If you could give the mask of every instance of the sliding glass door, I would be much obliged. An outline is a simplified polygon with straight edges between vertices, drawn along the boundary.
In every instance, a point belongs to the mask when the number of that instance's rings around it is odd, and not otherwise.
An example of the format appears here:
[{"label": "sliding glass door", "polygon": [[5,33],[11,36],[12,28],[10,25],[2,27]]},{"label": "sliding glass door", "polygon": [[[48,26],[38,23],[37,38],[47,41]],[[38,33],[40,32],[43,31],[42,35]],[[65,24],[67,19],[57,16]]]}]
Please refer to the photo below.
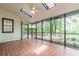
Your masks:
[{"label": "sliding glass door", "polygon": [[74,12],[76,13],[70,13],[66,15],[66,44],[69,45],[76,47],[79,47],[79,12]]},{"label": "sliding glass door", "polygon": [[29,35],[28,34],[28,24],[27,23],[22,21],[21,24],[21,39],[24,40],[22,39],[27,39]]},{"label": "sliding glass door", "polygon": [[41,20],[38,24],[37,22],[37,37],[38,39],[42,39],[42,25]]},{"label": "sliding glass door", "polygon": [[64,43],[64,18],[62,17],[58,17],[54,19],[52,19],[52,41],[59,43]]},{"label": "sliding glass door", "polygon": [[49,40],[50,42],[50,20],[46,21],[43,21],[43,40]]},{"label": "sliding glass door", "polygon": [[35,40],[36,36],[36,24],[34,22],[32,25],[32,38],[34,38]]}]

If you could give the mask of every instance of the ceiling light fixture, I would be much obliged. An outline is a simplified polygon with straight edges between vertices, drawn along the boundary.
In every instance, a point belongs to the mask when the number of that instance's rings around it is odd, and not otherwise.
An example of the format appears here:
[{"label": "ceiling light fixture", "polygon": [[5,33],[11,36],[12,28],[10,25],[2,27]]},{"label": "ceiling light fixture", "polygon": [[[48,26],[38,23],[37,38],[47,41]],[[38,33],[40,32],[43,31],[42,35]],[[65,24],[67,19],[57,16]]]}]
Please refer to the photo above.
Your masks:
[{"label": "ceiling light fixture", "polygon": [[35,14],[35,11],[31,11],[32,14]]},{"label": "ceiling light fixture", "polygon": [[32,11],[30,12],[34,14],[38,12],[36,8],[36,7],[33,6],[31,9]]}]

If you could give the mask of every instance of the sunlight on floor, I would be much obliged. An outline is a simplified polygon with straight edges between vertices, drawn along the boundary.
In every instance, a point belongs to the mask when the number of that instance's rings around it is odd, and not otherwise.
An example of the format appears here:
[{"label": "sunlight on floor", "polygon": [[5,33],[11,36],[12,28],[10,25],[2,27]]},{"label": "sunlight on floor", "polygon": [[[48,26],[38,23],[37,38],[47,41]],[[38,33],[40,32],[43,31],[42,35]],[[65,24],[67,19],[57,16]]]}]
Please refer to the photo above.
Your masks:
[{"label": "sunlight on floor", "polygon": [[43,45],[34,50],[35,53],[38,54],[43,53],[41,52],[45,51],[45,49],[49,46]]}]

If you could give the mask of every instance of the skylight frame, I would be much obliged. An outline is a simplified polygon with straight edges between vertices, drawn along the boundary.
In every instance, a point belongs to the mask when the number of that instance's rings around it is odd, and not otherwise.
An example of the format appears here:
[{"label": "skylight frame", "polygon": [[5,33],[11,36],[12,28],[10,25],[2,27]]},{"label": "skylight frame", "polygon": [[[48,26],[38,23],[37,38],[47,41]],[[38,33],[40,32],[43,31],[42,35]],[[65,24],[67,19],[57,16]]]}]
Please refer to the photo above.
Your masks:
[{"label": "skylight frame", "polygon": [[27,10],[23,8],[20,9],[21,14],[25,15],[26,17],[27,15],[32,18],[33,16],[33,15],[30,10]]},{"label": "skylight frame", "polygon": [[51,3],[42,3],[43,5],[47,10],[52,8],[56,6],[55,2],[54,4],[53,2],[52,5],[47,5]]}]

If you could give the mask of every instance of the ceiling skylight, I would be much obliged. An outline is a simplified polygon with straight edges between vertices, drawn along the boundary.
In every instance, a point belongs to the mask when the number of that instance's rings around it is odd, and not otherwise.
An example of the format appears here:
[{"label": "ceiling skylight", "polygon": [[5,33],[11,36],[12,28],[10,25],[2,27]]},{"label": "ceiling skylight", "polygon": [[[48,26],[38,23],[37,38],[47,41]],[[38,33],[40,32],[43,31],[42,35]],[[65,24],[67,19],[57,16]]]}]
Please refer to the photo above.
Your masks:
[{"label": "ceiling skylight", "polygon": [[20,12],[24,15],[27,16],[28,14],[29,17],[33,17],[33,13],[29,10],[25,10],[23,7],[21,10],[20,8]]},{"label": "ceiling skylight", "polygon": [[54,4],[56,3],[43,3],[44,7],[47,9],[49,9],[57,5]]}]

